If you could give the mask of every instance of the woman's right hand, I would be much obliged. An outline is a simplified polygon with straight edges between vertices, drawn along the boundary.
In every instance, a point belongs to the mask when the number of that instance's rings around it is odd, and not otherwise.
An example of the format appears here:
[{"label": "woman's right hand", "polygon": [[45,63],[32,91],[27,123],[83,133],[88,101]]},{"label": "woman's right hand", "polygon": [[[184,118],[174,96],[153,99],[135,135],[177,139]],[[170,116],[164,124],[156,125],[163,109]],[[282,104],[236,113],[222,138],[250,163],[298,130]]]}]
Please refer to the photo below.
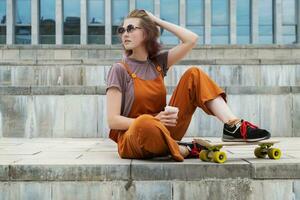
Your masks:
[{"label": "woman's right hand", "polygon": [[158,22],[159,22],[160,18],[157,17],[150,12],[151,11],[144,10],[150,18],[156,25],[160,26]]},{"label": "woman's right hand", "polygon": [[166,126],[176,126],[178,117],[177,114],[178,113],[163,111],[162,111],[157,115],[154,117],[158,119]]}]

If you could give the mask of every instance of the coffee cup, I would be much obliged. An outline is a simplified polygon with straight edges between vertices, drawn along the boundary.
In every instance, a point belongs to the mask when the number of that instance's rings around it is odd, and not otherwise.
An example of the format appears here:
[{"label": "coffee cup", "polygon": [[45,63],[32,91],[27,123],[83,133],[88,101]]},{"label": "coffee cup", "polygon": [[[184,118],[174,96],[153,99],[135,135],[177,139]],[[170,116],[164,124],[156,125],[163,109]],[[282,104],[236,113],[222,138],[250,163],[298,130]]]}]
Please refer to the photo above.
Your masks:
[{"label": "coffee cup", "polygon": [[166,112],[174,113],[178,114],[179,110],[178,107],[168,106],[166,106],[165,109]]}]

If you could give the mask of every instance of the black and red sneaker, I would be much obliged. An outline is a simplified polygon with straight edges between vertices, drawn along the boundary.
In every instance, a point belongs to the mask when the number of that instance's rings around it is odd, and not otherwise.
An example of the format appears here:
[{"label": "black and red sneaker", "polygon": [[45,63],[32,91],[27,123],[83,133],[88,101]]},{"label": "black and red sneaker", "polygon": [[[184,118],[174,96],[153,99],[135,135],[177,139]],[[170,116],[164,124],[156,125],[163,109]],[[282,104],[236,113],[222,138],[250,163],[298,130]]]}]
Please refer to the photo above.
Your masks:
[{"label": "black and red sneaker", "polygon": [[267,130],[261,129],[247,121],[243,120],[242,120],[237,123],[236,124],[231,126],[225,123],[224,126],[223,131],[223,135],[222,140],[225,142],[241,142],[239,141],[246,142],[254,142],[262,140],[268,139],[272,136],[271,135]]},{"label": "black and red sneaker", "polygon": [[189,152],[189,155],[186,157],[184,158],[199,158],[199,154],[202,149],[204,149],[204,147],[203,147],[199,144],[194,141],[190,141],[192,142],[178,142],[177,141],[178,145],[186,146]]}]

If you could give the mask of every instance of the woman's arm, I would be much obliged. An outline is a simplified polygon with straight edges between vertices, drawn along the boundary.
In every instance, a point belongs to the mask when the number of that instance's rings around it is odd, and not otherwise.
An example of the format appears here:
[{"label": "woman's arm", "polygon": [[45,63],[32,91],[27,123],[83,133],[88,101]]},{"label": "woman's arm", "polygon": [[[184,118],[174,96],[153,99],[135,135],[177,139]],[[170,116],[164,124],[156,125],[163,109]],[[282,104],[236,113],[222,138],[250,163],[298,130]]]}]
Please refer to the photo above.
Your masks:
[{"label": "woman's arm", "polygon": [[163,20],[155,16],[151,13],[147,11],[146,12],[153,21],[159,26],[171,32],[175,35],[183,42],[174,47],[169,50],[168,57],[168,61],[167,66],[168,68],[179,61],[197,44],[198,36],[198,35],[193,32],[189,30],[172,23]]},{"label": "woman's arm", "polygon": [[[134,118],[128,118],[120,115],[122,94],[117,88],[113,87],[107,90],[107,114],[108,124],[110,129],[123,130],[127,130],[132,122],[134,121]],[[177,120],[177,116],[175,117],[171,114],[165,111],[161,111],[160,113],[155,116],[155,118],[159,119],[164,125],[169,126],[176,126]]]},{"label": "woman's arm", "polygon": [[128,118],[120,115],[121,107],[122,94],[117,88],[113,87],[111,88],[109,88],[106,95],[107,101],[107,118],[108,124],[110,129],[125,130],[127,130],[132,122],[133,122],[134,118]]}]

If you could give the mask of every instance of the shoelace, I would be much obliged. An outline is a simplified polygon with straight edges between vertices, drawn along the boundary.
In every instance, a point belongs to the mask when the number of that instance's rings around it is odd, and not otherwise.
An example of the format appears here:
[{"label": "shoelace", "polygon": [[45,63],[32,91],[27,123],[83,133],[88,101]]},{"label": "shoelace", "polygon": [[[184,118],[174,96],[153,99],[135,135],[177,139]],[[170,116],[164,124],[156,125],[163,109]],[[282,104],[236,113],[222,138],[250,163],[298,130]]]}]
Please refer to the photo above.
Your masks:
[{"label": "shoelace", "polygon": [[258,128],[256,125],[254,125],[247,121],[243,121],[241,125],[241,130],[240,128],[241,132],[241,136],[244,137],[242,138],[246,140],[247,138],[247,128],[248,126],[255,129]]},{"label": "shoelace", "polygon": [[197,145],[195,141],[192,141],[193,145],[193,147],[190,152],[190,155],[188,156],[193,157],[198,157],[199,155],[200,150],[201,152],[201,148],[197,148]]}]

